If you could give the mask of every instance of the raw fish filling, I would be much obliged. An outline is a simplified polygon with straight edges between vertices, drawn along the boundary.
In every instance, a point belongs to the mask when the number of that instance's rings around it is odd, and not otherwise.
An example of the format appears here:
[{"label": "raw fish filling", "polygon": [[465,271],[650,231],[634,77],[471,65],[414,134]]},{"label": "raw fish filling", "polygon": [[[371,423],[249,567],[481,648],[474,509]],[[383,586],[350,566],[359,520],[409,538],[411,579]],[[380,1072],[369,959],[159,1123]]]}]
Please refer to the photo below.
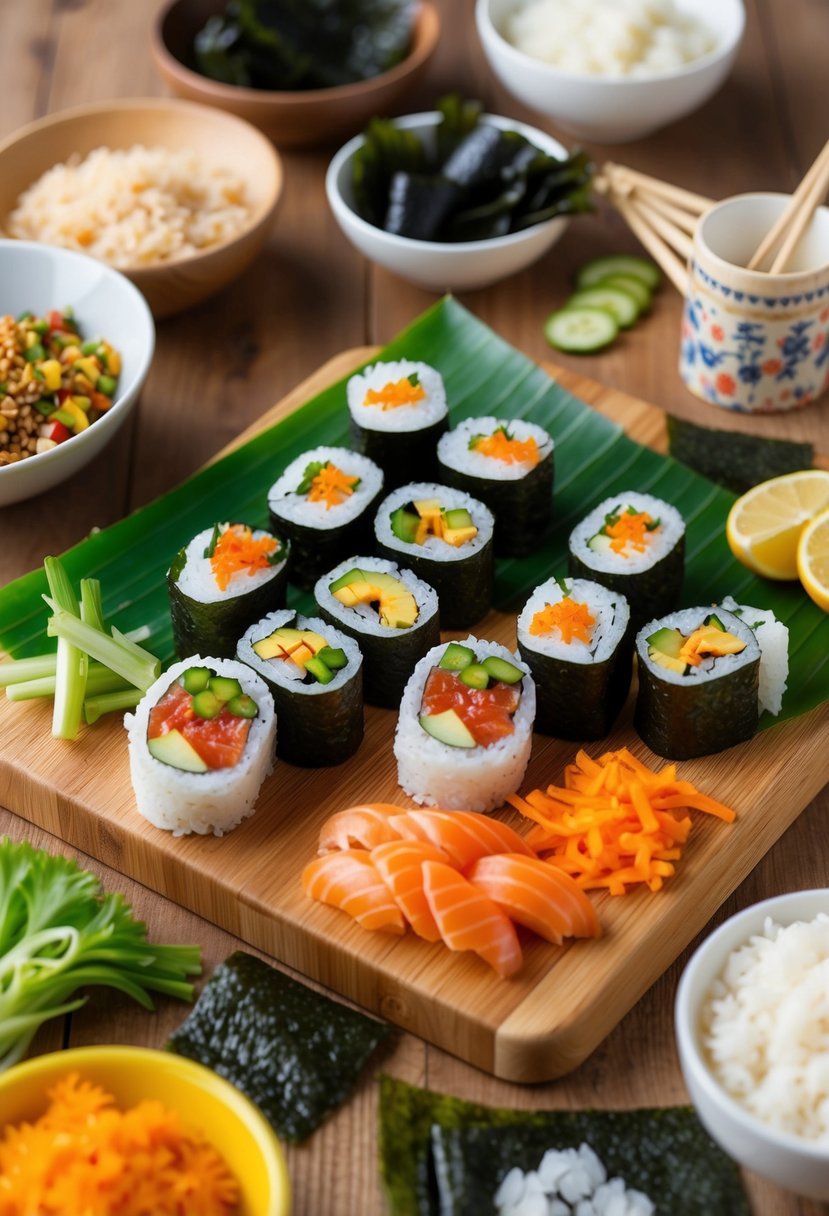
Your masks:
[{"label": "raw fish filling", "polygon": [[484,689],[472,688],[465,684],[457,673],[433,667],[425,685],[421,708],[422,716],[434,716],[451,709],[455,711],[478,745],[487,746],[514,733],[513,717],[519,705],[521,693],[519,685],[507,685],[496,680]]},{"label": "raw fish filling", "polygon": [[201,717],[193,708],[194,697],[178,682],[174,682],[164,696],[151,711],[148,729],[148,742],[177,730],[210,770],[235,767],[243,754],[251,724],[250,719],[233,714],[224,704],[214,718]]}]

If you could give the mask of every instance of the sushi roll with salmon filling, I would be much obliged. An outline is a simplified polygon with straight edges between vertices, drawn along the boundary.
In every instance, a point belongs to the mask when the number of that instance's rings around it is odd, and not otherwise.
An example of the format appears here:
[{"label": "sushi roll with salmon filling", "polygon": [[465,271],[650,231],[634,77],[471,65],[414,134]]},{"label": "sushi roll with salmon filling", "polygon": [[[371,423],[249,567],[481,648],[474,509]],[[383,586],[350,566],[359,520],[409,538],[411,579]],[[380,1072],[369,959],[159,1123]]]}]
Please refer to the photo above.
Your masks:
[{"label": "sushi roll with salmon filling", "polygon": [[371,537],[373,516],[384,485],[383,471],[371,460],[346,448],[325,446],[307,451],[290,463],[268,492],[268,506],[273,527],[291,541],[290,581],[304,589],[311,589],[319,576],[349,553],[365,548]]},{"label": "sushi roll with salmon filling", "polygon": [[349,379],[346,389],[353,445],[376,463],[384,470],[387,489],[400,485],[406,480],[411,469],[416,469],[424,476],[434,476],[436,471],[436,442],[447,428],[447,402],[443,380],[435,369],[424,363],[401,360],[396,362],[378,363],[367,367]]},{"label": "sushi roll with salmon filling", "polygon": [[535,706],[535,685],[526,665],[498,643],[467,637],[463,643],[447,643],[433,648],[417,665],[407,685],[401,704],[394,742],[399,784],[416,802],[452,810],[491,811],[519,788],[530,757]]},{"label": "sushi roll with salmon filling", "polygon": [[537,549],[552,517],[554,468],[553,440],[542,427],[521,419],[502,421],[494,417],[466,419],[454,429],[441,437],[437,450],[440,479],[448,485],[460,489],[484,502],[495,517],[494,545],[497,556],[523,556]]},{"label": "sushi roll with salmon filling", "polygon": [[460,629],[468,627],[481,619],[491,607],[494,586],[493,515],[483,503],[459,490],[433,483],[417,482],[400,487],[382,501],[375,516],[375,533],[378,549],[382,556],[399,561],[437,591],[442,629]]},{"label": "sushi roll with salmon filling", "polygon": [[761,649],[751,628],[736,615],[718,607],[714,612],[709,608],[689,608],[649,622],[639,632],[635,641],[640,675],[634,725],[643,740],[656,754],[671,759],[687,759],[718,752],[752,738],[759,718],[758,692]]},{"label": "sushi roll with salmon filling", "polygon": [[433,588],[412,573],[383,558],[356,556],[346,560],[318,580],[313,592],[322,617],[356,641],[363,655],[365,699],[368,703],[388,708],[397,708],[408,679],[419,659],[441,639],[437,595]]},{"label": "sushi roll with salmon filling", "polygon": [[192,657],[174,665],[151,686],[133,713],[126,715],[131,778],[139,812],[154,826],[182,835],[190,833],[224,835],[253,813],[261,785],[273,766],[277,723],[273,700],[264,682],[242,663],[212,658]]},{"label": "sushi roll with salmon filling", "polygon": [[285,604],[289,544],[277,535],[238,523],[220,523],[199,533],[178,554],[166,575],[175,647],[180,657],[201,653],[210,653],[225,658],[233,658],[237,639],[249,625],[269,611]]},{"label": "sushi roll with salmon filling", "polygon": [[277,743],[277,756],[290,763],[308,767],[338,765],[353,756],[363,739],[363,701],[362,656],[356,642],[320,619],[300,616],[288,609],[271,614],[250,628],[238,643],[237,658],[258,673],[265,681],[273,696],[280,727]]},{"label": "sushi roll with salmon filling", "polygon": [[624,593],[629,603],[632,623],[636,629],[647,620],[673,610],[679,604],[684,572],[685,524],[679,512],[671,505],[652,496],[632,491],[622,491],[598,505],[571,533],[569,541],[569,573],[574,577],[591,579],[614,591]]},{"label": "sushi roll with salmon filling", "polygon": [[606,737],[625,700],[631,683],[633,642],[628,604],[624,596],[590,580],[550,579],[534,591],[517,619],[518,650],[531,671],[536,684],[537,698],[536,730],[562,739],[593,740]]}]

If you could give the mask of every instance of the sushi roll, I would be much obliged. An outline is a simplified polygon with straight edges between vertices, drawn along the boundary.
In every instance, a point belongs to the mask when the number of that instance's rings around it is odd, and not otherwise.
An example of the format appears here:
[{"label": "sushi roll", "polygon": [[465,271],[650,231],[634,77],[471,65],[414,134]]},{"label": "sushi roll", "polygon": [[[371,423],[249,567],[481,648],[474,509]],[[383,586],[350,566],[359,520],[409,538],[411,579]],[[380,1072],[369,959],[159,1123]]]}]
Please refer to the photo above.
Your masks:
[{"label": "sushi roll", "polygon": [[685,524],[679,512],[671,505],[659,499],[633,491],[622,491],[598,505],[573,530],[569,539],[569,573],[574,577],[592,579],[610,589],[624,594],[629,602],[632,623],[636,629],[649,619],[673,610],[679,604],[684,572]]},{"label": "sushi roll", "polygon": [[722,600],[721,607],[733,613],[749,624],[757,639],[761,652],[759,676],[759,708],[761,713],[768,712],[775,716],[781,712],[783,696],[786,690],[789,665],[788,649],[789,633],[788,628],[776,618],[773,612],[746,605],[740,605],[729,595]]},{"label": "sushi roll", "polygon": [[633,641],[628,604],[624,596],[588,579],[558,580],[553,578],[536,588],[517,619],[518,650],[535,679],[537,699],[536,730],[562,739],[591,740],[605,738],[626,699],[631,682]]},{"label": "sushi roll", "polygon": [[720,751],[750,739],[757,728],[759,716],[758,698],[760,647],[750,626],[726,609],[689,608],[649,622],[637,633],[636,644],[639,672],[639,685],[634,724],[643,741],[658,755],[671,759],[688,759]]},{"label": "sushi roll", "polygon": [[324,446],[307,451],[290,463],[268,492],[268,504],[272,526],[291,541],[290,581],[304,589],[310,589],[320,575],[349,553],[360,551],[371,538],[373,515],[384,486],[383,472],[373,461],[345,448]]},{"label": "sushi roll", "polygon": [[308,767],[338,765],[354,755],[363,739],[363,702],[362,657],[358,645],[350,638],[321,619],[298,616],[293,610],[283,610],[271,614],[251,627],[238,643],[237,658],[263,677],[272,694],[280,726],[277,742],[277,756],[290,763]]},{"label": "sushi roll", "polygon": [[440,480],[481,500],[493,513],[495,520],[494,544],[496,555],[523,556],[537,549],[552,517],[554,466],[553,440],[543,428],[533,423],[519,419],[507,422],[493,417],[466,419],[439,440],[437,451]]},{"label": "sushi roll", "polygon": [[166,575],[175,648],[180,658],[203,652],[225,658],[233,658],[237,639],[249,625],[269,611],[285,604],[289,544],[277,535],[238,523],[220,523],[199,533],[178,553]]},{"label": "sushi roll", "polygon": [[384,471],[387,490],[406,482],[410,469],[415,468],[425,477],[434,476],[436,471],[436,442],[447,428],[447,401],[442,377],[435,369],[424,363],[402,360],[368,366],[350,378],[346,388],[353,446],[378,464]]},{"label": "sushi roll", "polygon": [[493,515],[484,504],[461,491],[433,483],[417,482],[400,487],[382,501],[375,516],[375,533],[378,550],[384,557],[399,561],[437,590],[442,629],[464,629],[480,620],[491,607],[494,586]]},{"label": "sushi roll", "polygon": [[195,656],[174,665],[149,688],[133,714],[126,715],[131,778],[139,812],[153,825],[179,836],[191,833],[224,835],[253,813],[260,788],[273,766],[277,723],[273,700],[264,682],[245,665],[233,661]]},{"label": "sushi roll", "polygon": [[433,588],[412,573],[383,558],[357,556],[344,561],[317,581],[314,594],[321,616],[357,642],[363,655],[365,699],[368,703],[388,708],[397,708],[408,679],[419,659],[441,639],[437,595]]},{"label": "sushi roll", "polygon": [[462,643],[451,642],[434,647],[418,663],[408,683],[401,702],[394,743],[400,786],[417,802],[453,810],[490,811],[501,805],[520,785],[530,757],[535,706],[535,684],[526,664],[497,643],[469,637]]}]

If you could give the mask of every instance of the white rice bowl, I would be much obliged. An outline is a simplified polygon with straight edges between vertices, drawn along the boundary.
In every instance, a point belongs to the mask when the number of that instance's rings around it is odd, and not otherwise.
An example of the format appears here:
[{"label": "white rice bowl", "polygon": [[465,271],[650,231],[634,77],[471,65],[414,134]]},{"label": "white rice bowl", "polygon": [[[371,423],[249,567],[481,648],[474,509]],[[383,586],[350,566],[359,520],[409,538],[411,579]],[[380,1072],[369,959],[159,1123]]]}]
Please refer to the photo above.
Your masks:
[{"label": "white rice bowl", "polygon": [[[402,568],[395,563],[379,557],[355,556],[340,563],[316,582],[314,589],[314,598],[319,607],[347,627],[367,634],[385,638],[410,634],[427,623],[438,612],[438,597],[434,589],[407,569]],[[380,623],[378,611],[369,604],[360,604],[350,607],[342,603],[330,590],[330,586],[344,574],[356,568],[366,571],[387,574],[399,580],[414,596],[418,610],[417,620],[412,626],[399,628],[386,626]]]},{"label": "white rice bowl", "polygon": [[721,606],[744,620],[752,629],[757,639],[761,652],[758,695],[760,711],[767,711],[774,715],[778,715],[782,707],[783,696],[786,690],[789,665],[788,647],[789,635],[788,628],[776,618],[773,612],[739,604],[730,595],[721,600]]},{"label": "white rice bowl", "polygon": [[[284,567],[286,559],[251,574],[244,570],[240,570],[232,576],[225,590],[219,588],[209,559],[204,556],[213,536],[212,526],[197,534],[186,547],[184,564],[176,581],[176,586],[181,593],[192,599],[205,604],[221,602],[255,591],[276,577]],[[273,535],[264,530],[252,530],[254,540]],[[223,522],[219,527],[222,533],[232,525]]]},{"label": "white rice bowl", "polygon": [[[630,618],[630,611],[625,595],[609,590],[592,580],[551,578],[535,589],[517,619],[517,633],[519,644],[527,650],[563,661],[586,664],[603,662],[614,654],[625,634]],[[563,641],[558,631],[541,634],[530,633],[530,628],[535,615],[548,606],[558,603],[568,595],[576,602],[586,604],[596,620],[591,641],[586,643],[575,637],[569,644]]]},{"label": "white rice bowl", "polygon": [[553,440],[543,428],[534,423],[521,419],[505,420],[490,416],[463,420],[457,427],[441,436],[437,446],[438,463],[465,475],[501,481],[521,480],[536,466],[529,462],[508,462],[487,456],[469,447],[470,442],[476,435],[490,435],[501,426],[507,426],[512,436],[522,442],[534,437],[538,446],[540,460],[546,458],[553,450]]},{"label": "white rice bowl", "polygon": [[[318,529],[339,528],[356,520],[370,505],[383,488],[383,471],[367,457],[344,447],[320,446],[302,454],[289,464],[268,492],[268,507],[275,517],[295,524]],[[309,502],[307,496],[295,493],[308,465],[316,461],[333,463],[348,476],[361,478],[354,492],[330,509],[324,502]]]},{"label": "white rice bowl", "polygon": [[[237,645],[237,657],[240,662],[245,663],[265,679],[299,695],[317,696],[335,691],[352,678],[362,665],[362,656],[359,646],[354,640],[320,618],[299,616],[294,610],[284,609],[271,613],[248,629]],[[277,629],[285,626],[312,631],[324,637],[329,647],[343,649],[348,660],[346,666],[332,673],[333,679],[325,685],[315,680],[309,683],[303,682],[304,671],[290,660],[261,658],[254,649],[254,643],[270,636]]]},{"label": "white rice bowl", "polygon": [[[425,429],[443,420],[448,412],[444,383],[440,373],[427,364],[408,360],[400,360],[393,362],[381,362],[368,366],[348,380],[346,387],[347,404],[353,421],[360,429],[390,432],[401,432]],[[397,382],[416,373],[426,396],[416,402],[384,409],[378,404],[364,404],[368,389],[381,390],[388,384]]]},{"label": "white rice bowl", "polygon": [[[479,500],[461,491],[441,484],[424,482],[407,484],[395,490],[380,503],[375,518],[375,535],[379,545],[399,552],[405,556],[410,554],[440,562],[462,561],[483,549],[491,540],[494,527],[494,518],[491,511]],[[391,528],[391,516],[394,511],[410,502],[423,499],[438,499],[443,510],[463,508],[468,510],[477,529],[477,535],[459,546],[454,546],[433,535],[428,536],[422,544],[411,544],[397,537]]]},{"label": "white rice bowl", "polygon": [[[573,530],[570,537],[570,550],[585,565],[599,572],[619,574],[635,574],[649,569],[669,554],[685,535],[685,523],[678,511],[671,505],[650,495],[624,490],[606,499],[591,511]],[[623,511],[631,505],[638,512],[648,512],[653,519],[660,519],[660,527],[649,534],[650,542],[643,553],[628,548],[626,555],[613,552],[600,552],[590,547],[588,543],[601,529],[608,514],[620,507]]]}]

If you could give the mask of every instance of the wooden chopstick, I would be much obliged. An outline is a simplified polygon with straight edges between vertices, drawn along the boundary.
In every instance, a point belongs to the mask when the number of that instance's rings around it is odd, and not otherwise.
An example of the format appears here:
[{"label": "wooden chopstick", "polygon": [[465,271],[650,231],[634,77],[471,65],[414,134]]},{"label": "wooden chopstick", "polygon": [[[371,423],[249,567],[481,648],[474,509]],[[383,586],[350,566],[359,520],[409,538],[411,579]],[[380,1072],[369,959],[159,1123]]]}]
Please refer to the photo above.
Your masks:
[{"label": "wooden chopstick", "polygon": [[[748,270],[763,270],[766,260],[801,214],[801,209],[811,197],[816,185],[823,180],[824,184],[817,201],[807,210],[798,234],[788,251],[784,264],[795,245],[813,211],[826,189],[826,174],[829,170],[829,139],[825,144],[790,199],[788,204],[763,239],[747,264]],[[778,268],[774,273],[781,273]]]},{"label": "wooden chopstick", "polygon": [[673,204],[677,207],[698,216],[714,205],[714,200],[644,174],[622,165],[609,162],[602,166],[602,171],[607,177],[613,187],[627,185],[641,195],[652,194]]},{"label": "wooden chopstick", "polygon": [[664,198],[650,193],[646,195],[634,190],[631,195],[636,200],[647,205],[649,209],[659,213],[674,224],[678,228],[690,236],[694,233],[700,218],[698,214],[689,212],[675,205]]},{"label": "wooden chopstick", "polygon": [[822,202],[829,187],[829,158],[827,158],[821,173],[817,176],[811,188],[803,198],[802,205],[794,217],[779,250],[772,263],[770,270],[771,275],[784,273],[801,238],[808,227],[817,208]]},{"label": "wooden chopstick", "polygon": [[634,194],[627,200],[636,212],[660,235],[664,238],[669,247],[679,252],[687,260],[691,258],[693,247],[691,238],[686,232],[682,230],[649,202],[639,198]]},{"label": "wooden chopstick", "polygon": [[663,239],[648,223],[630,197],[613,193],[611,197],[614,204],[633,232],[670,279],[681,295],[686,295],[688,276],[686,269],[673,251]]}]

